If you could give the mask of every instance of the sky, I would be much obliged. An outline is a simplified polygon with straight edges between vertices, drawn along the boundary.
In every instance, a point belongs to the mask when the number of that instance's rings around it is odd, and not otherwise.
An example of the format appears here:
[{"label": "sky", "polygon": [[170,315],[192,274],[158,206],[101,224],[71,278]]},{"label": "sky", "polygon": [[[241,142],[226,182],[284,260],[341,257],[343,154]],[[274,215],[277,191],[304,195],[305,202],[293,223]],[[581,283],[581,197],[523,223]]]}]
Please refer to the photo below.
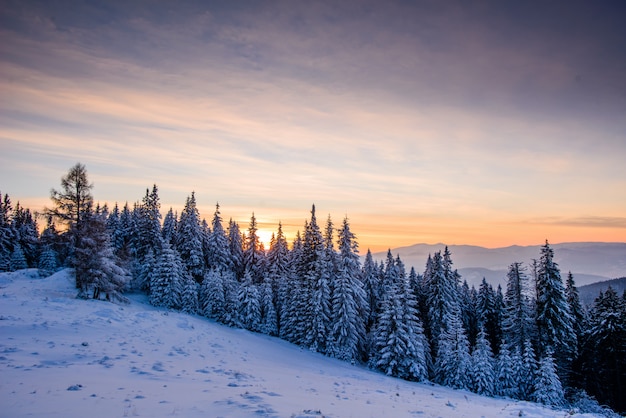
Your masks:
[{"label": "sky", "polygon": [[626,3],[619,1],[296,1],[0,1],[0,192],[34,211],[50,205],[50,188],[60,188],[60,179],[78,161],[86,166],[97,202],[136,203],[156,183],[163,210],[180,210],[193,191],[202,216],[211,221],[217,202],[224,220],[235,219],[245,231],[253,211],[265,240],[281,221],[289,241],[303,226],[314,203],[321,226],[329,215],[338,227],[346,215],[364,253],[420,243],[474,244],[489,247],[580,241],[626,241]]}]

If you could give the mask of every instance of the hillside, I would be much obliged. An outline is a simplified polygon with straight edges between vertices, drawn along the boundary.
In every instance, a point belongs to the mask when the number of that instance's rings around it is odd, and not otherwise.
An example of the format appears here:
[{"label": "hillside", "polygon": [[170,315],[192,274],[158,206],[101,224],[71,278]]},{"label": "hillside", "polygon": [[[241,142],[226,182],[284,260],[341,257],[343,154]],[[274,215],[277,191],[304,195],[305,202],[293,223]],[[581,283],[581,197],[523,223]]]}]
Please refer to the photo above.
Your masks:
[{"label": "hillside", "polygon": [[[626,275],[626,243],[595,243],[572,243],[550,244],[554,251],[554,261],[558,263],[564,278],[569,270],[573,273],[577,286],[608,280]],[[541,245],[527,246],[513,246],[491,249],[477,246],[463,245],[448,245],[455,266],[470,285],[478,285],[484,276],[494,286],[505,285],[508,266],[512,263],[518,261],[529,265],[533,259],[539,259]],[[446,244],[416,244],[411,246],[392,249],[394,255],[398,254],[407,267],[413,266],[419,273],[423,272],[428,255],[444,249]],[[372,254],[376,260],[383,260],[386,256],[386,252]]]},{"label": "hillside", "polygon": [[579,287],[579,293],[580,299],[582,303],[589,306],[593,304],[595,299],[596,299],[601,291],[604,292],[608,289],[609,285],[616,291],[618,295],[622,295],[626,290],[626,277],[621,277],[621,278],[593,283],[583,286]]},{"label": "hillside", "polygon": [[310,352],[275,338],[226,327],[201,318],[155,308],[147,304],[143,295],[131,295],[131,304],[122,306],[100,301],[76,299],[70,274],[65,270],[45,279],[40,279],[35,269],[0,274],[0,367],[2,374],[0,385],[1,416],[100,417],[147,416],[222,417],[384,417],[562,417],[570,414],[541,407],[532,403],[482,397],[465,391],[457,391],[425,383],[407,382]]}]

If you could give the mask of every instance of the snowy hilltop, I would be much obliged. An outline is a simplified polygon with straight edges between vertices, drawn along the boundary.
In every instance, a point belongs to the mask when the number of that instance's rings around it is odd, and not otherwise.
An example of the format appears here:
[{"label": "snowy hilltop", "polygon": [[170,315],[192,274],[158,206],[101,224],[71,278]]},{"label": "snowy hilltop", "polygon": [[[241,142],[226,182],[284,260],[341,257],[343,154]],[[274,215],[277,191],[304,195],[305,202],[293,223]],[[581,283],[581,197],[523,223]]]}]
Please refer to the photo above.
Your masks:
[{"label": "snowy hilltop", "polygon": [[96,417],[123,417],[128,416],[241,417],[258,416],[281,417],[580,417],[594,415],[551,409],[529,402],[479,396],[468,391],[451,389],[425,382],[410,382],[306,350],[277,338],[225,326],[208,319],[152,306],[145,295],[131,294],[129,304],[115,304],[98,300],[76,298],[75,280],[71,270],[66,269],[42,279],[35,268],[0,274],[0,367],[1,371],[0,392],[1,416]]}]

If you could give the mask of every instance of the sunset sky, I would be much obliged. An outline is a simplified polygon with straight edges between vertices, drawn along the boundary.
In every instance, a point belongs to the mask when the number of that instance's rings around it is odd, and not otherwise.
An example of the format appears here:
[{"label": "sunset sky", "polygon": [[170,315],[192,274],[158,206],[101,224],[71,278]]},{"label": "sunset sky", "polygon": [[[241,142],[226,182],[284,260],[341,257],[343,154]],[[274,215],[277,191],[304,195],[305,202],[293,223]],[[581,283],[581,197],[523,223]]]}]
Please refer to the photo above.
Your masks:
[{"label": "sunset sky", "polygon": [[347,214],[363,253],[419,243],[475,244],[491,247],[573,241],[626,241],[626,1],[206,1],[0,1],[0,192],[36,211],[49,204],[50,188],[60,188],[60,179],[77,161],[86,164],[96,201],[125,204],[141,200],[147,187],[158,184],[163,214],[171,207],[179,211],[193,190],[202,216],[210,220],[218,201],[225,221],[233,217],[244,231],[253,211],[265,235],[282,221],[289,240],[301,229],[314,202],[322,225],[330,214],[337,227]]}]

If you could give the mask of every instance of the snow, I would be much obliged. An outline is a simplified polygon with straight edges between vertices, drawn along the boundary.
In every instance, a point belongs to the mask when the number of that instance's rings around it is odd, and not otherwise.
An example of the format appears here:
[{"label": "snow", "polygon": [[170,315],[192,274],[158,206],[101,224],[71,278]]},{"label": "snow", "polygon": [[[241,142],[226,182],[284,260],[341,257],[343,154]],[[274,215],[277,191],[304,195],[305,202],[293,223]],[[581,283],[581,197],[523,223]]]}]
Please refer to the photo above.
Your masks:
[{"label": "snow", "polygon": [[63,270],[45,279],[39,277],[36,269],[0,274],[0,416],[90,417],[165,416],[198,417],[479,417],[569,417],[569,412],[548,409],[533,403],[484,397],[431,384],[410,382],[392,378],[371,370],[307,351],[279,339],[217,324],[204,318],[152,307],[143,295],[130,295],[131,304],[118,305],[102,301],[76,299],[70,270]]}]

